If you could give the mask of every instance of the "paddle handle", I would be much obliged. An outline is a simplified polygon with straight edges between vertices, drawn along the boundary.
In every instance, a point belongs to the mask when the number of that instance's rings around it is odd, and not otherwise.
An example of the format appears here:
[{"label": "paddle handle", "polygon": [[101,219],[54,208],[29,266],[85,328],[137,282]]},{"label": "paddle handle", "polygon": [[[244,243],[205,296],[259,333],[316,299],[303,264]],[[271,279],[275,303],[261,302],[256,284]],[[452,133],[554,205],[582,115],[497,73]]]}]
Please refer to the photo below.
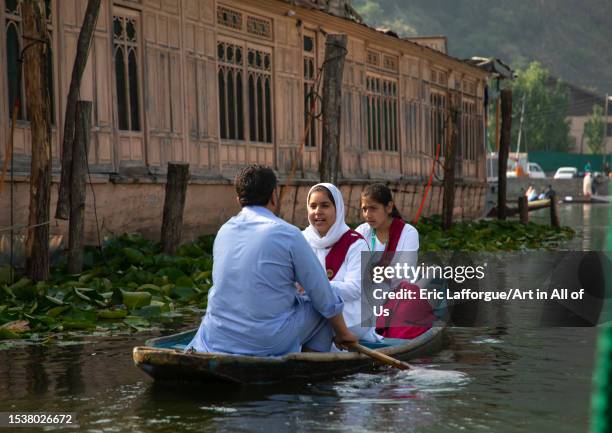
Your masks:
[{"label": "paddle handle", "polygon": [[406,363],[382,353],[364,346],[357,343],[354,343],[349,346],[357,351],[374,359],[380,362],[397,368],[401,370],[406,370],[411,367]]}]

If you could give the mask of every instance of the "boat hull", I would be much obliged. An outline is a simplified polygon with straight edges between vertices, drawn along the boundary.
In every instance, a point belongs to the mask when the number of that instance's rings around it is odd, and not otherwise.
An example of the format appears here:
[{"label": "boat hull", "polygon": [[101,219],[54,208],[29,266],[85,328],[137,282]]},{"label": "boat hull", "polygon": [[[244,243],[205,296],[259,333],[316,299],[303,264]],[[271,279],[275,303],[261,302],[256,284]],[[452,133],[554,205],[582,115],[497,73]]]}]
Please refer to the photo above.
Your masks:
[{"label": "boat hull", "polygon": [[[133,349],[133,359],[136,365],[157,381],[178,381],[198,383],[269,384],[290,381],[314,381],[373,369],[380,365],[368,357],[354,352],[306,353],[294,353],[279,357],[262,357],[233,355],[217,353],[188,353],[179,348],[158,347],[169,343],[174,336],[147,341],[147,346],[138,346]],[[405,361],[430,354],[440,350],[444,342],[445,328],[435,327],[414,339],[401,341],[394,340],[395,345],[376,349],[386,354]]]}]

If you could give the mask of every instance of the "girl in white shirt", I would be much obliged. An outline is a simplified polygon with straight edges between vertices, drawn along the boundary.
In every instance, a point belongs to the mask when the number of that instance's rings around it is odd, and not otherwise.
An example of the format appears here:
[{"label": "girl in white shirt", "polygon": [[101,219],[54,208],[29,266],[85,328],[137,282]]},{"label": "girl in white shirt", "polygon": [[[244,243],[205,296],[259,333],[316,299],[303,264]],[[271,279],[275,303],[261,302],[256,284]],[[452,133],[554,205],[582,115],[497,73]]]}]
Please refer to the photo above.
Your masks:
[{"label": "girl in white shirt", "polygon": [[311,188],[307,197],[307,205],[309,225],[303,233],[327,273],[331,286],[335,288],[344,301],[343,315],[348,328],[363,341],[377,341],[381,338],[375,332],[373,327],[361,327],[362,319],[367,320],[361,313],[361,251],[368,251],[368,245],[361,235],[351,229],[346,225],[343,199],[340,190],[332,184],[326,183],[320,183]]},{"label": "girl in white shirt", "polygon": [[[403,252],[395,257],[396,261],[407,262],[412,266],[416,265],[419,246],[419,236],[417,230],[412,226],[404,222],[394,203],[390,189],[382,183],[376,183],[366,187],[361,196],[361,206],[362,214],[366,222],[362,224],[355,230],[366,239],[372,251],[384,251],[378,265],[393,266],[395,252]],[[425,300],[415,299],[413,300],[389,301],[384,306],[391,312],[390,316],[377,318],[377,327],[376,331],[385,337],[409,339],[414,338],[428,330],[435,319],[430,304]],[[418,287],[413,284],[408,286],[406,281],[392,279],[389,286],[395,289],[410,288],[417,291]],[[415,254],[406,254],[413,251]]]},{"label": "girl in white shirt", "polygon": [[417,230],[412,226],[404,222],[394,203],[390,189],[382,183],[376,183],[366,187],[361,196],[361,207],[363,218],[367,221],[355,229],[365,238],[371,251],[419,251],[419,236]]}]

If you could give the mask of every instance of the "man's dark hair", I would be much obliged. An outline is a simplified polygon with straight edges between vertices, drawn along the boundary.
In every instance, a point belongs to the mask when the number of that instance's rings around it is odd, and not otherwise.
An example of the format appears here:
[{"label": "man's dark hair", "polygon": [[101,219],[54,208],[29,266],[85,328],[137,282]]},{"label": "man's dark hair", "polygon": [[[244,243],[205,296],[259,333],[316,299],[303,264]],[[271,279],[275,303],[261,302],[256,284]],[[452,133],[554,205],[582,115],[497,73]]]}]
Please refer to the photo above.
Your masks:
[{"label": "man's dark hair", "polygon": [[255,164],[247,166],[239,171],[236,176],[234,182],[239,201],[241,206],[266,206],[270,200],[277,185],[277,179],[273,170],[268,167]]}]

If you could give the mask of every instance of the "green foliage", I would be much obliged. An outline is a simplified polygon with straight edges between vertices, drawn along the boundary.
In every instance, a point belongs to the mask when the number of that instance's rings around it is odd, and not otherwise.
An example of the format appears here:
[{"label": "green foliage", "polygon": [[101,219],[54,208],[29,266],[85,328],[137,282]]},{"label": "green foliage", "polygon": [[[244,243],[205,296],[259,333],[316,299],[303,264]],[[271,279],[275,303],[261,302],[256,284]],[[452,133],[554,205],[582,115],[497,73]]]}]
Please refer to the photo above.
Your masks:
[{"label": "green foliage", "polygon": [[584,127],[584,134],[588,149],[593,154],[598,154],[603,152],[604,138],[604,129],[605,125],[603,115],[603,111],[602,107],[598,105],[594,105],[592,114],[589,117]]},{"label": "green foliage", "polygon": [[422,218],[417,226],[421,251],[487,251],[491,252],[510,251],[545,248],[550,249],[557,247],[563,242],[572,238],[576,233],[568,227],[557,229],[547,225],[542,225],[531,222],[525,226],[517,221],[483,220],[457,223],[448,231],[443,230],[440,215],[429,218]]},{"label": "green foliage", "polygon": [[205,307],[208,290],[212,283],[212,236],[202,237],[196,242],[182,245],[175,256],[162,253],[160,245],[146,240],[138,235],[123,235],[109,241],[102,250],[87,248],[85,254],[86,269],[79,275],[67,274],[65,262],[53,270],[50,281],[34,284],[26,278],[14,279],[11,270],[4,267],[0,269],[0,339],[35,337],[42,333],[67,331],[71,330],[100,331],[119,329],[141,330],[150,328],[154,323],[164,323]]},{"label": "green foliage", "polygon": [[517,77],[513,80],[511,85],[513,96],[512,150],[516,150],[523,100],[525,105],[522,143],[521,150],[526,150],[566,151],[571,144],[569,133],[570,127],[567,118],[569,103],[569,97],[567,92],[561,88],[558,80],[554,89],[546,85],[550,77],[548,70],[544,69],[540,63],[533,61],[524,69],[518,69],[516,73]]}]

